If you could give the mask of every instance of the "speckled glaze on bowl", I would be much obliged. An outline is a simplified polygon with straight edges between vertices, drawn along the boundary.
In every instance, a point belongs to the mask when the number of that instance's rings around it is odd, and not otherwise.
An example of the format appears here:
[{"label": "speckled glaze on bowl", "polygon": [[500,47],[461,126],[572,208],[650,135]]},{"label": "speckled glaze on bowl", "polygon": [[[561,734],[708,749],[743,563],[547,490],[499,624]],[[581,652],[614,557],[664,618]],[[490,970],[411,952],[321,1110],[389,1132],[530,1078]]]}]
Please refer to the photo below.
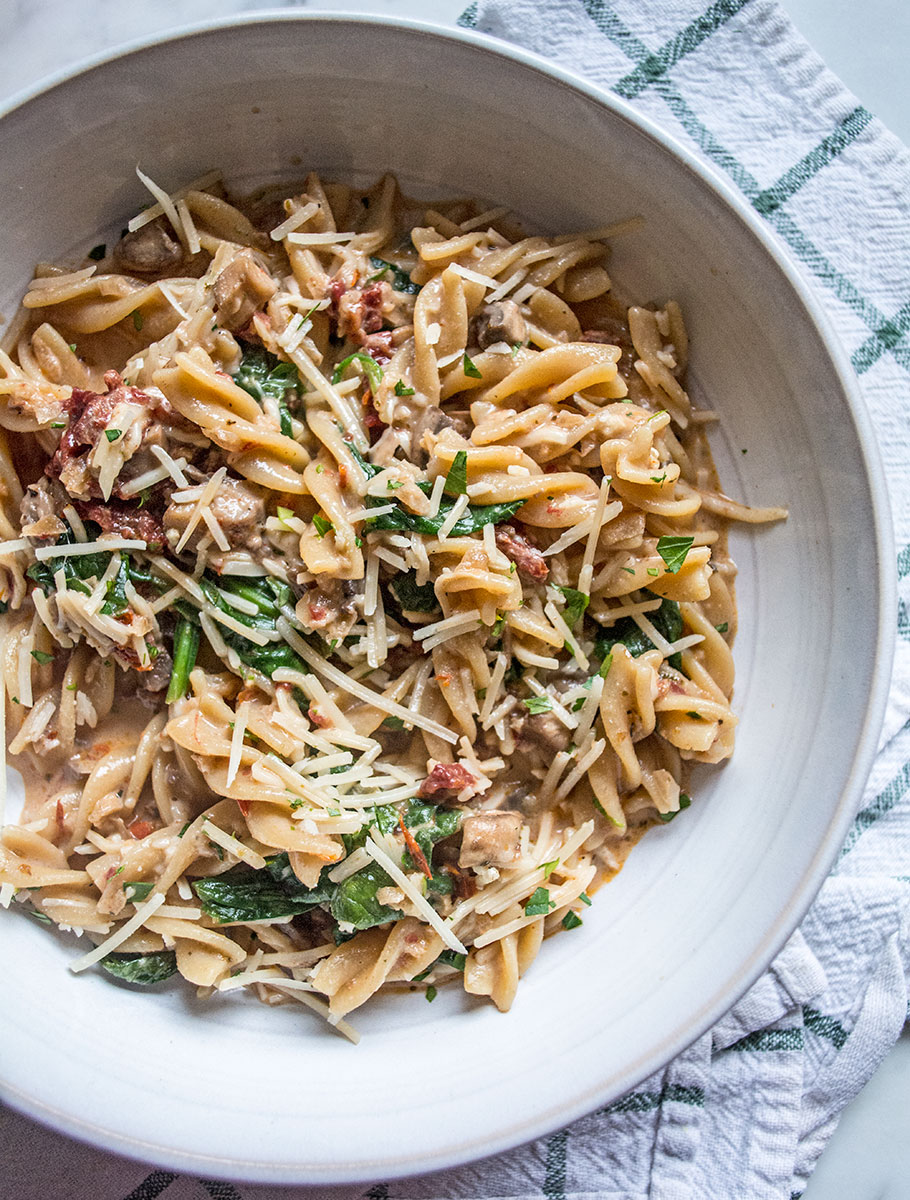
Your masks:
[{"label": "speckled glaze on bowl", "polygon": [[643,839],[620,878],[600,893],[582,929],[547,942],[507,1017],[445,989],[431,1008],[420,996],[385,997],[355,1019],[364,1036],[357,1049],[330,1034],[298,1007],[271,1010],[232,995],[198,1002],[189,988],[142,995],[99,976],[70,976],[71,945],[13,914],[0,914],[1,1096],[24,1113],[101,1147],[196,1174],[281,1183],[336,1183],[418,1173],[494,1153],[556,1128],[633,1087],[708,1028],[756,978],[795,927],[828,870],[855,808],[874,752],[890,675],[894,582],[887,506],[870,426],[844,356],[796,271],[741,199],[674,142],[619,101],[535,57],[475,34],[387,19],[292,16],[235,20],[138,46],[17,100],[0,120],[0,226],[4,231],[0,312],[13,312],[35,261],[83,251],[119,229],[145,198],[134,172],[137,163],[171,188],[217,165],[233,185],[300,176],[310,168],[357,183],[394,170],[407,190],[424,196],[473,194],[510,205],[534,226],[560,233],[642,213],[645,231],[617,242],[612,274],[636,298],[678,298],[690,323],[695,398],[723,414],[714,449],[727,490],[750,501],[788,504],[790,522],[733,541],[740,568],[737,709],[741,719],[736,756],[723,770],[703,774],[685,817]]}]

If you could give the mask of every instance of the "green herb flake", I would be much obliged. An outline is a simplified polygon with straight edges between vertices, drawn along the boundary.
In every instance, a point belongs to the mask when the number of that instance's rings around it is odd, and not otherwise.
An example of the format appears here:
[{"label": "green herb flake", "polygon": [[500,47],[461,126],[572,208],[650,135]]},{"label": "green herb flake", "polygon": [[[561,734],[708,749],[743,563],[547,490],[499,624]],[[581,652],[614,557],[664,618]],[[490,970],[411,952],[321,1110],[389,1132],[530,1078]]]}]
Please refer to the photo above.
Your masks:
[{"label": "green herb flake", "polygon": [[521,701],[532,715],[538,715],[552,710],[553,705],[550,698],[546,696],[532,696]]},{"label": "green herb flake", "polygon": [[334,528],[333,523],[320,514],[316,514],[313,518],[313,524],[319,537],[323,538],[328,532]]},{"label": "green herb flake", "polygon": [[654,567],[652,568],[647,568],[647,572],[648,576],[653,577],[659,576],[660,572],[659,568]]},{"label": "green herb flake", "polygon": [[561,922],[563,929],[573,929],[582,926],[583,921],[575,912],[570,910],[563,917]]},{"label": "green herb flake", "polygon": [[381,727],[390,730],[400,730],[404,728],[404,720],[396,716],[393,715],[385,717],[381,724]]},{"label": "green herb flake", "polygon": [[132,314],[132,321],[134,329],[138,332],[142,330],[143,326],[143,317],[141,311],[137,309]]},{"label": "green herb flake", "polygon": [[66,428],[67,424],[64,420],[59,422],[52,422],[49,428],[56,429],[62,429]]},{"label": "green herb flake", "polygon": [[558,590],[565,596],[566,603],[562,615],[565,622],[571,630],[582,617],[589,606],[590,598],[588,594],[569,587],[559,586]]},{"label": "green herb flake", "polygon": [[75,354],[77,351],[77,344],[75,343],[70,343],[69,346],[70,351]]},{"label": "green herb flake", "polygon": [[463,450],[458,450],[446,477],[444,490],[451,495],[465,495],[467,491],[467,453]]},{"label": "green herb flake", "polygon": [[33,919],[40,923],[48,926],[52,925],[51,919],[44,913],[36,909],[27,907],[22,910]]},{"label": "green herb flake", "polygon": [[671,536],[661,536],[657,543],[657,550],[664,561],[670,574],[675,574],[679,572],[686,559],[687,555],[693,544],[695,537]]},{"label": "green herb flake", "polygon": [[604,657],[598,672],[601,678],[606,679],[609,673],[612,663],[613,657],[612,653],[607,653]]},{"label": "green herb flake", "polygon": [[634,568],[630,567],[625,567],[621,568],[627,573],[634,576],[636,572]]},{"label": "green herb flake", "polygon": [[193,822],[187,821],[180,830],[178,834],[178,838],[182,838],[190,826],[190,824]]},{"label": "green herb flake", "polygon": [[723,634],[728,632],[729,627],[728,622],[724,622],[715,626],[716,631]]},{"label": "green herb flake", "polygon": [[545,874],[546,879],[559,864],[559,859],[541,864],[539,868],[543,870]]},{"label": "green herb flake", "polygon": [[46,665],[52,662],[54,657],[52,654],[38,650],[32,650],[31,653],[32,657],[41,665]]},{"label": "green herb flake", "polygon": [[294,514],[293,510],[282,506],[277,506],[276,510],[277,518],[283,522],[293,518]]},{"label": "green herb flake", "polygon": [[137,904],[145,900],[153,890],[154,886],[153,882],[137,881],[125,881],[122,886],[127,900]]},{"label": "green herb flake", "polygon": [[430,985],[426,988],[425,995],[427,1002],[433,1002],[438,994],[437,987]]},{"label": "green herb flake", "polygon": [[346,357],[337,364],[333,372],[331,380],[332,384],[338,384],[343,378],[345,372],[349,366],[355,363],[359,365],[363,373],[368,380],[373,393],[377,392],[382,382],[383,372],[378,363],[370,356],[362,352],[354,352]]},{"label": "green herb flake", "polygon": [[482,379],[482,374],[470,357],[465,353],[463,357],[463,370],[466,377]]},{"label": "green herb flake", "polygon": [[111,443],[117,440],[122,435],[122,431],[118,429],[105,429],[105,434],[107,441]]},{"label": "green herb flake", "polygon": [[690,718],[696,720],[701,720],[704,718],[698,712],[690,710],[685,714]]},{"label": "green herb flake", "polygon": [[585,905],[589,906],[592,904],[592,900],[586,892],[581,892],[578,899],[582,901]]},{"label": "green herb flake", "polygon": [[666,813],[659,814],[659,818],[662,822],[667,823],[671,821],[682,811],[691,806],[691,799],[686,793],[680,793],[679,800],[679,806],[678,810]]},{"label": "green herb flake", "polygon": [[405,385],[403,379],[396,380],[393,390],[395,395],[401,397],[413,395],[415,394],[415,389]]},{"label": "green herb flake", "polygon": [[556,907],[555,901],[550,900],[549,889],[542,887],[538,887],[528,900],[524,908],[525,915],[530,916],[547,915],[549,911]]}]

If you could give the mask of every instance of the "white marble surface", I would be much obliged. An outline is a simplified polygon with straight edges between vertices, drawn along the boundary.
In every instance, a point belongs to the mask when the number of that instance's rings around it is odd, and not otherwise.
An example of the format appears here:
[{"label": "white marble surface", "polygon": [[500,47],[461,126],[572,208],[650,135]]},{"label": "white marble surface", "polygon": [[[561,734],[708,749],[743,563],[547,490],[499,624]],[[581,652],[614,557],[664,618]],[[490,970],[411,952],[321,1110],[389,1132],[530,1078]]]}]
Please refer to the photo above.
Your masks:
[{"label": "white marble surface", "polygon": [[[375,12],[454,23],[467,0],[325,0],[310,5],[306,0],[286,0],[285,4],[252,0],[0,0],[0,45],[1,49],[0,102],[44,77],[115,46],[188,23],[240,11],[278,9]],[[910,1195],[910,1034],[908,1030],[861,1095],[848,1107],[804,1194],[805,1200],[906,1200]],[[910,1],[901,0],[784,0],[784,5],[797,26],[866,107],[881,117],[901,139],[910,143],[910,90],[906,85],[906,64],[910,56]]]}]

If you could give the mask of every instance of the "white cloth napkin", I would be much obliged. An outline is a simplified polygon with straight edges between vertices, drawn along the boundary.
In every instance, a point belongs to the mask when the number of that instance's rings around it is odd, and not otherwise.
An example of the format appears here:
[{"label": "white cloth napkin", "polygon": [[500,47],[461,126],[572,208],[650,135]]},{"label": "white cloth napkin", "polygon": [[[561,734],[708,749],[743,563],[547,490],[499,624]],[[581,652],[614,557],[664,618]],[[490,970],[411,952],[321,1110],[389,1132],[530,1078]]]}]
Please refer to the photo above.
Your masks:
[{"label": "white cloth napkin", "polygon": [[[415,1179],[317,1191],[326,1200],[532,1200],[796,1200],[844,1106],[863,1086],[899,1034],[907,1014],[910,961],[910,508],[910,160],[906,149],[849,95],[770,0],[573,0],[477,0],[460,22],[535,50],[624,97],[732,180],[780,238],[827,309],[852,360],[877,427],[894,512],[901,593],[897,661],[879,756],[843,853],[804,922],[764,976],[715,1028],[634,1092],[549,1137],[482,1163]],[[0,1193],[22,1200],[284,1200],[317,1192],[204,1181],[144,1167],[71,1142],[10,1112],[0,1116],[4,1169]]]}]

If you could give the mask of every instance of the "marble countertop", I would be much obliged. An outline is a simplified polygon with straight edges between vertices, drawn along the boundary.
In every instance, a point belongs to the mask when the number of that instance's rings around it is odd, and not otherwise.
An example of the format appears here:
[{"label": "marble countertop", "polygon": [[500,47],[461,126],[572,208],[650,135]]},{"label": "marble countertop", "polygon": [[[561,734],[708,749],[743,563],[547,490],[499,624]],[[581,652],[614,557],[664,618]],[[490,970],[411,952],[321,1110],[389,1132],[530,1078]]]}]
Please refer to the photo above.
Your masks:
[{"label": "marble countertop", "polygon": [[[380,12],[453,24],[466,0],[322,0],[311,5],[301,0],[121,0],[0,0],[0,44],[3,48],[0,102],[44,77],[115,46],[180,25],[234,12],[281,8],[311,8],[326,11]],[[910,1033],[908,1029],[864,1091],[846,1110],[804,1194],[804,1200],[904,1200],[910,1193]],[[860,6],[852,0],[782,0],[797,27],[861,101],[906,142],[910,142],[910,90],[906,85],[906,64],[910,56],[910,4],[891,0],[867,0]]]}]

